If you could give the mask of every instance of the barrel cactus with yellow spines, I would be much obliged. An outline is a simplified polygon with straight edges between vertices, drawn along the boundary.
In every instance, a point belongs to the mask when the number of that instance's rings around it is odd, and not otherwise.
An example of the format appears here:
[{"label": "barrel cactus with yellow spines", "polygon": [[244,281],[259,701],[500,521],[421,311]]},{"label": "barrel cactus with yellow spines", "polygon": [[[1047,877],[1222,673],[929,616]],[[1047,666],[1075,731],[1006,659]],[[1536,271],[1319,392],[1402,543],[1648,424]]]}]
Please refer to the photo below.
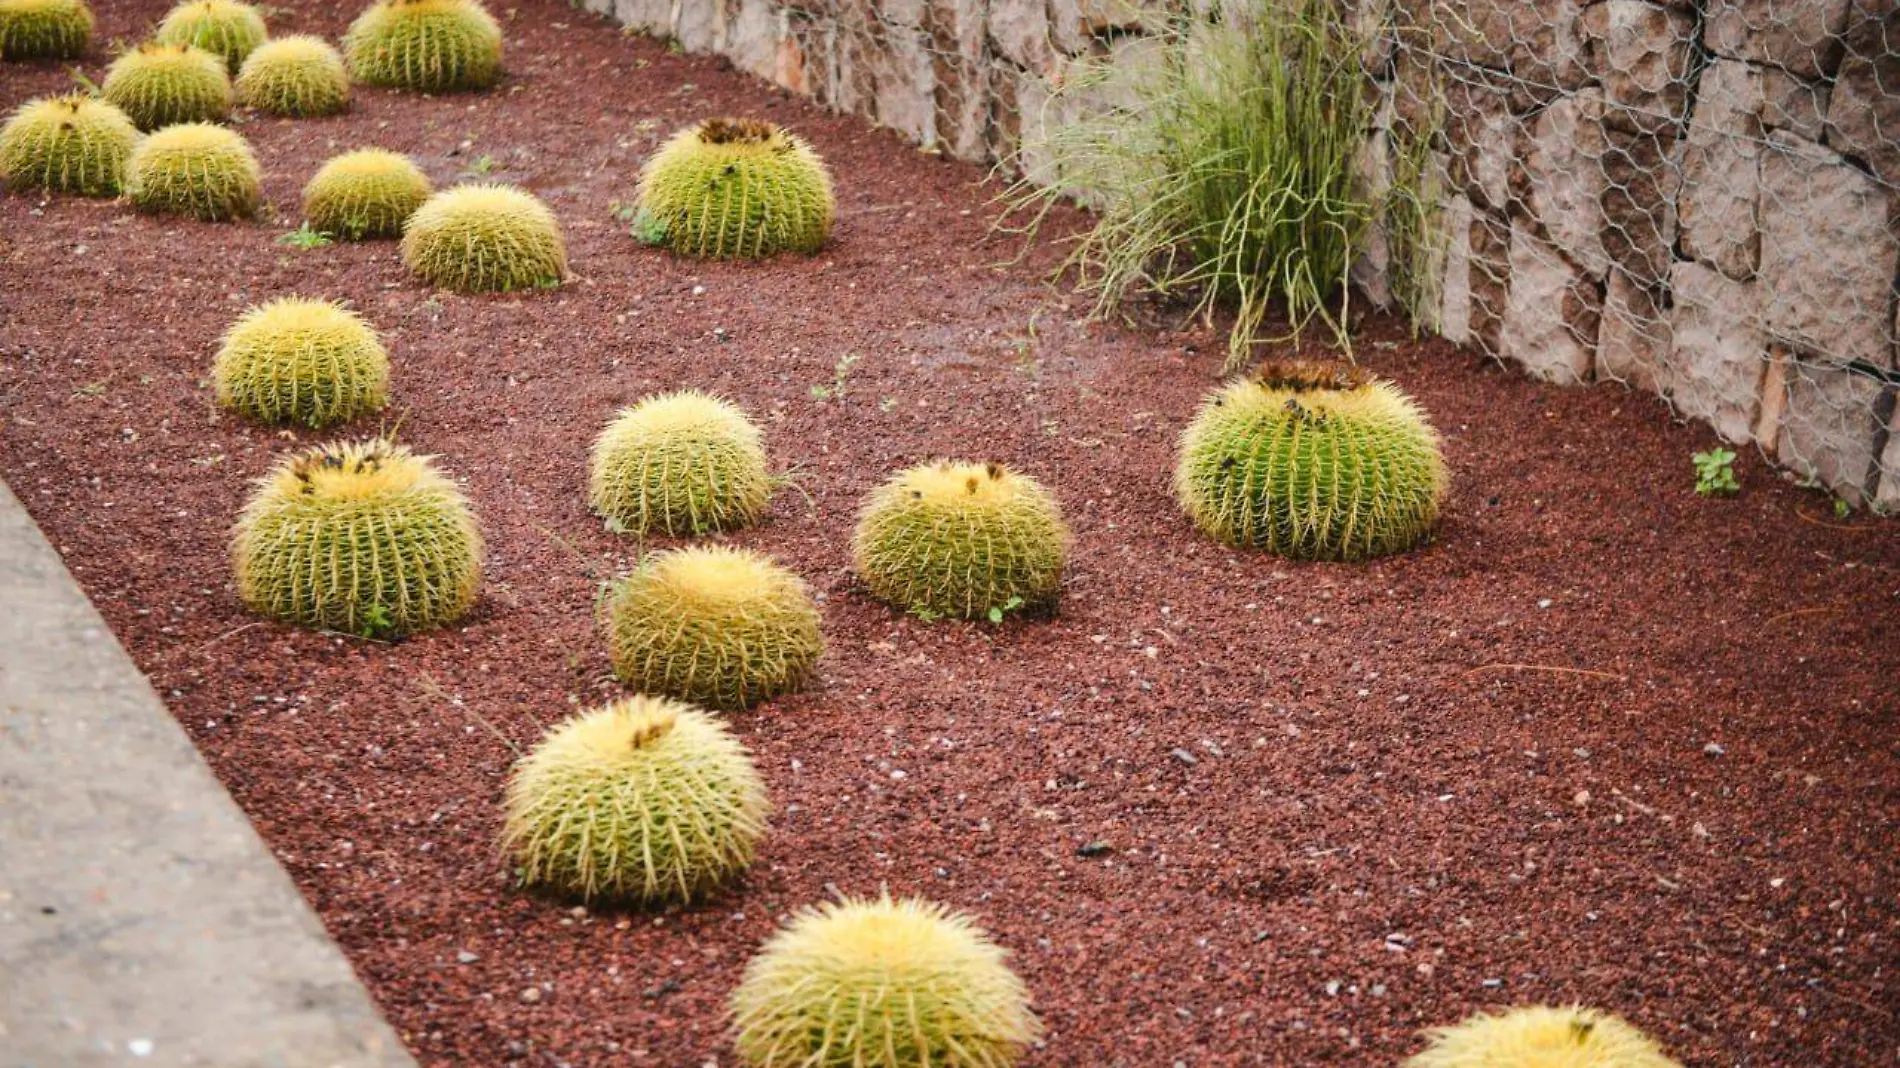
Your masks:
[{"label": "barrel cactus with yellow spines", "polygon": [[104,99],[122,109],[141,130],[150,131],[175,124],[223,120],[230,114],[234,94],[221,57],[186,44],[146,43],[120,56],[108,69],[101,91]]},{"label": "barrel cactus with yellow spines", "polygon": [[221,221],[254,216],[259,205],[261,172],[253,151],[241,136],[225,127],[204,123],[170,125],[144,138],[134,150],[128,164],[125,194],[135,207],[151,213],[184,215],[208,221]]},{"label": "barrel cactus with yellow spines", "polygon": [[1421,408],[1392,384],[1356,367],[1328,362],[1286,361],[1266,365],[1259,373],[1218,390],[1205,402],[1182,436],[1174,483],[1179,501],[1198,529],[1222,542],[1300,559],[1354,561],[1410,549],[1431,536],[1449,480],[1438,437]]},{"label": "barrel cactus with yellow spines", "polygon": [[0,0],[0,59],[11,60],[44,59],[73,59],[82,55],[90,41],[94,26],[93,14],[83,0]]},{"label": "barrel cactus with yellow spines", "polygon": [[747,1065],[841,1068],[1009,1068],[1043,1031],[1021,979],[1008,967],[1006,955],[970,918],[932,902],[884,897],[868,900],[848,899],[802,910],[789,926],[772,936],[749,964],[730,1001],[734,1042],[741,1060]]},{"label": "barrel cactus with yellow spines", "polygon": [[19,108],[0,129],[0,180],[13,190],[37,190],[100,197],[117,196],[121,190],[125,169],[140,135],[130,119],[116,107],[82,93],[31,100]]},{"label": "barrel cactus with yellow spines", "polygon": [[502,78],[503,40],[499,25],[478,0],[378,0],[356,18],[345,35],[344,44],[351,68],[359,80],[367,84],[430,93],[473,91],[491,87]]},{"label": "barrel cactus with yellow spines", "polygon": [[1057,596],[1071,537],[1054,498],[1037,480],[1001,465],[938,461],[904,470],[872,493],[861,512],[852,543],[856,572],[876,597],[923,616],[1000,619],[1006,612],[1047,606]]},{"label": "barrel cactus with yellow spines", "polygon": [[252,419],[272,424],[293,423],[320,429],[382,409],[386,399],[389,365],[387,354],[372,327],[358,315],[334,303],[292,297],[275,300],[249,310],[227,331],[213,365],[212,380],[217,403]]},{"label": "barrel cactus with yellow spines", "polygon": [[753,119],[710,119],[676,134],[644,165],[637,190],[636,236],[685,255],[712,258],[759,258],[783,252],[815,253],[828,238],[836,210],[828,168],[806,141],[774,124]]},{"label": "barrel cactus with yellow spines", "polygon": [[234,0],[185,0],[172,8],[161,21],[154,35],[154,41],[163,44],[192,46],[219,56],[229,74],[237,74],[248,56],[267,40],[268,33],[263,16],[257,7]]},{"label": "barrel cactus with yellow spines", "polygon": [[318,629],[375,637],[406,634],[455,622],[474,604],[480,581],[484,546],[462,492],[426,458],[384,439],[325,445],[285,458],[261,481],[240,515],[232,545],[238,591],[245,604],[263,615]]},{"label": "barrel cactus with yellow spines", "polygon": [[501,184],[467,184],[434,194],[406,221],[401,249],[403,262],[415,273],[433,285],[465,293],[524,290],[557,286],[566,272],[566,253],[558,222],[544,203],[523,189]]},{"label": "barrel cactus with yellow spines", "polygon": [[753,523],[765,512],[773,487],[760,431],[735,405],[710,395],[691,390],[649,397],[622,411],[600,434],[592,449],[589,486],[590,504],[615,530],[635,534],[696,535],[738,528]]},{"label": "barrel cactus with yellow spines", "polygon": [[665,697],[639,695],[587,711],[556,727],[515,765],[506,792],[502,848],[516,862],[522,884],[568,897],[647,906],[699,900],[730,882],[751,863],[770,810],[765,788],[745,747],[718,718],[694,706]]},{"label": "barrel cactus with yellow spines", "polygon": [[803,581],[759,554],[727,547],[694,547],[648,555],[633,573],[616,583],[606,606],[606,626],[614,669],[622,680],[641,692],[666,694],[722,711],[739,710],[798,688],[808,679],[823,649],[819,614]]},{"label": "barrel cactus with yellow spines", "polygon": [[1456,1025],[1428,1031],[1429,1048],[1407,1060],[1404,1068],[1675,1068],[1682,1068],[1649,1037],[1619,1018],[1591,1008],[1533,1006],[1516,1008],[1497,1014],[1479,1013]]},{"label": "barrel cactus with yellow spines", "polygon": [[326,162],[302,190],[304,219],[316,230],[349,240],[400,236],[406,221],[433,193],[429,179],[406,155],[371,147],[344,153]]},{"label": "barrel cactus with yellow spines", "polygon": [[247,57],[235,81],[237,102],[272,114],[291,117],[312,117],[332,115],[348,110],[350,102],[349,77],[339,53],[325,40],[311,35],[295,35],[267,41]]}]

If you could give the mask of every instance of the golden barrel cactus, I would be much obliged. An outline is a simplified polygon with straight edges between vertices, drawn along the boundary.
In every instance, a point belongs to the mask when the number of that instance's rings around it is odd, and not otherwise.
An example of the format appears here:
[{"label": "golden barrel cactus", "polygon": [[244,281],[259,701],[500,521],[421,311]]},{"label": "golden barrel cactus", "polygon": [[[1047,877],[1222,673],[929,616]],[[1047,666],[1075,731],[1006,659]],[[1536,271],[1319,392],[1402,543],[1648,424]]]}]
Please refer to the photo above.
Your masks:
[{"label": "golden barrel cactus", "polygon": [[1576,1006],[1562,1008],[1537,1006],[1516,1008],[1497,1014],[1479,1013],[1454,1026],[1428,1031],[1429,1047],[1405,1062],[1405,1068],[1682,1068],[1651,1039],[1621,1019],[1597,1010]]},{"label": "golden barrel cactus", "polygon": [[387,394],[389,359],[373,328],[358,315],[336,304],[293,297],[276,300],[248,310],[226,333],[213,365],[212,380],[217,403],[249,418],[268,423],[294,423],[320,429],[382,409]]},{"label": "golden barrel cactus", "polygon": [[406,222],[401,248],[403,262],[419,277],[438,287],[466,293],[548,288],[558,285],[566,273],[566,250],[557,220],[544,203],[526,191],[507,185],[470,183],[432,195]]},{"label": "golden barrel cactus", "polygon": [[340,54],[327,42],[316,36],[295,35],[271,40],[253,51],[242,65],[234,85],[238,103],[276,115],[292,117],[316,117],[336,114],[347,110],[350,103],[350,82]]},{"label": "golden barrel cactus", "polygon": [[636,235],[648,243],[663,244],[681,254],[711,258],[757,258],[784,252],[815,253],[827,240],[836,210],[829,171],[805,140],[769,122],[741,119],[711,119],[675,134],[643,167],[637,191]]},{"label": "golden barrel cactus", "polygon": [[484,90],[502,78],[503,40],[499,24],[477,0],[379,0],[361,13],[348,29],[343,43],[355,77],[367,84],[432,93]]},{"label": "golden barrel cactus", "polygon": [[0,0],[0,59],[11,60],[46,59],[73,59],[81,56],[90,42],[94,26],[93,13],[83,0]]},{"label": "golden barrel cactus", "polygon": [[0,181],[15,190],[39,190],[93,197],[113,197],[120,193],[126,168],[140,134],[129,118],[115,106],[80,93],[30,101],[19,108],[0,129]]},{"label": "golden barrel cactus", "polygon": [[236,132],[213,124],[196,123],[168,126],[144,138],[135,149],[129,161],[125,194],[138,209],[153,213],[186,215],[211,222],[254,216],[260,199],[261,170],[249,145]]},{"label": "golden barrel cactus", "polygon": [[430,181],[410,158],[384,149],[370,148],[346,152],[327,161],[302,191],[304,218],[313,229],[347,240],[400,236],[406,221],[433,193]]},{"label": "golden barrel cactus", "polygon": [[710,395],[690,390],[649,397],[622,411],[598,436],[591,455],[589,497],[594,510],[617,529],[639,535],[654,533],[681,536],[729,530],[751,524],[765,512],[773,487],[759,429],[735,405]]},{"label": "golden barrel cactus", "polygon": [[161,21],[153,38],[159,44],[191,46],[219,56],[229,74],[236,74],[248,56],[266,41],[268,33],[262,14],[257,7],[234,0],[184,0],[169,11]]},{"label": "golden barrel cactus", "polygon": [[219,121],[228,116],[235,97],[221,57],[185,44],[147,43],[118,57],[108,69],[101,91],[105,100],[123,110],[141,130],[150,131],[176,124]]}]

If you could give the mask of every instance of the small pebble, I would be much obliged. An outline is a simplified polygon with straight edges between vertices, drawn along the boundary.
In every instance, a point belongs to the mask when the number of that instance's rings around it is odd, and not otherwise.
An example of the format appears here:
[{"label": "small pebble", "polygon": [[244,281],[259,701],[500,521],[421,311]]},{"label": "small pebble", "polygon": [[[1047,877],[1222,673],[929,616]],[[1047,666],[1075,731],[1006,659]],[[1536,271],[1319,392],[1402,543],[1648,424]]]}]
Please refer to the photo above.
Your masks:
[{"label": "small pebble", "polygon": [[1718,743],[1714,742],[1709,742],[1703,748],[1704,753],[1711,756],[1719,756],[1724,755],[1726,751],[1725,747]]},{"label": "small pebble", "polygon": [[464,964],[474,963],[480,959],[478,954],[467,950],[462,950],[457,953],[457,962]]},{"label": "small pebble", "polygon": [[519,997],[522,1002],[531,1004],[539,1002],[542,997],[542,991],[537,987],[530,987],[522,990]]},{"label": "small pebble", "polygon": [[1198,758],[1184,748],[1177,747],[1172,749],[1170,755],[1178,761],[1186,765],[1192,766],[1198,764]]}]

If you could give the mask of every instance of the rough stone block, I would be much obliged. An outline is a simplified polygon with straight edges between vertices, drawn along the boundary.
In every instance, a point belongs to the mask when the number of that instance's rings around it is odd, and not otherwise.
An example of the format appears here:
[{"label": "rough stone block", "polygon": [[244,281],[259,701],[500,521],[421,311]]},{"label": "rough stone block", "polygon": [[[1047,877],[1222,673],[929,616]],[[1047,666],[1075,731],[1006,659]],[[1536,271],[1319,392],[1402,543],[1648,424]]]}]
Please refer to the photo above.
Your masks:
[{"label": "rough stone block", "polygon": [[1614,381],[1648,393],[1661,393],[1659,370],[1668,362],[1673,339],[1670,311],[1664,308],[1660,287],[1640,285],[1621,270],[1611,270],[1607,276],[1603,309],[1598,334],[1595,369],[1597,381]]},{"label": "rough stone block", "polygon": [[1646,286],[1666,280],[1678,229],[1678,202],[1682,186],[1680,158],[1672,156],[1678,143],[1662,134],[1631,134],[1613,131],[1607,135],[1607,146],[1602,161],[1603,183],[1602,205],[1604,224],[1602,244],[1610,259]]},{"label": "rough stone block", "polygon": [[1053,56],[1050,37],[1051,32],[1047,4],[1042,0],[990,0],[987,16],[988,36],[995,52],[1026,70],[1042,74],[1049,73]]},{"label": "rough stone block", "polygon": [[1512,227],[1506,220],[1489,212],[1474,209],[1469,234],[1468,309],[1469,341],[1492,358],[1502,358],[1501,337],[1510,292]]},{"label": "rough stone block", "polygon": [[985,91],[989,104],[989,120],[986,137],[990,157],[994,160],[1015,163],[1014,157],[1020,147],[1022,126],[1019,92],[1020,83],[1027,75],[1011,63],[991,62],[984,70]]},{"label": "rough stone block", "polygon": [[1548,240],[1590,275],[1601,276],[1611,263],[1603,244],[1605,173],[1603,165],[1607,144],[1603,123],[1603,97],[1600,90],[1590,89],[1557,100],[1521,129],[1520,167],[1513,169],[1513,187],[1531,217],[1541,226]]},{"label": "rough stone block", "polygon": [[1826,111],[1828,147],[1866,162],[1882,180],[1892,184],[1900,183],[1900,5],[1891,5],[1883,17],[1864,12],[1857,4],[1845,37],[1845,51]]},{"label": "rough stone block", "polygon": [[1453,194],[1444,201],[1441,218],[1444,240],[1444,261],[1436,328],[1439,334],[1456,345],[1472,344],[1472,269],[1471,240],[1474,210],[1470,199],[1461,194]]},{"label": "rough stone block", "polygon": [[988,128],[990,112],[985,72],[985,25],[981,7],[972,0],[929,0],[923,27],[928,37],[932,67],[936,134],[940,148],[955,158],[978,161],[988,158]]},{"label": "rough stone block", "polygon": [[1831,75],[1840,55],[1839,39],[1845,24],[1851,0],[1709,0],[1705,16],[1705,43],[1718,56],[1777,66],[1806,79]]},{"label": "rough stone block", "polygon": [[1479,207],[1501,213],[1509,210],[1511,196],[1509,176],[1510,161],[1515,157],[1521,121],[1510,109],[1510,91],[1507,83],[1469,68],[1445,73],[1445,137],[1453,159],[1453,180]]},{"label": "rough stone block", "polygon": [[1886,516],[1900,513],[1900,407],[1896,407],[1890,418],[1887,443],[1879,461],[1880,479],[1874,508]]},{"label": "rough stone block", "polygon": [[1696,34],[1693,12],[1638,0],[1604,0],[1585,9],[1581,23],[1589,57],[1589,65],[1602,83],[1606,106],[1605,121],[1613,128],[1632,133],[1675,133],[1685,117],[1689,93],[1689,67]]},{"label": "rough stone block", "polygon": [[1429,26],[1432,49],[1454,61],[1510,72],[1528,99],[1520,105],[1527,108],[1556,95],[1578,89],[1585,81],[1584,47],[1579,25],[1581,8],[1575,0],[1433,0],[1430,8],[1417,16]]},{"label": "rough stone block", "polygon": [[1798,474],[1813,480],[1854,504],[1863,503],[1877,476],[1875,448],[1879,430],[1878,409],[1885,386],[1878,380],[1855,371],[1799,361],[1790,368],[1777,452],[1780,463]]},{"label": "rough stone block", "polygon": [[[1384,225],[1376,224],[1367,231],[1350,269],[1350,283],[1376,308],[1389,309],[1393,306],[1394,296],[1389,275],[1392,257],[1390,237]],[[1367,203],[1380,203],[1392,186],[1392,168],[1388,130],[1375,128],[1364,139],[1356,161],[1355,196]]]},{"label": "rough stone block", "polygon": [[1712,265],[1737,281],[1755,276],[1759,261],[1760,142],[1765,133],[1760,115],[1764,103],[1760,70],[1738,61],[1716,60],[1701,76],[1696,110],[1688,128],[1683,157],[1683,186],[1679,203],[1682,246],[1689,256]]},{"label": "rough stone block", "polygon": [[1167,13],[1165,6],[1148,0],[1060,0],[1049,7],[1050,40],[1063,53],[1075,55],[1089,52],[1101,41],[1159,29],[1166,23]]},{"label": "rough stone block", "polygon": [[1509,288],[1501,335],[1500,356],[1520,363],[1532,376],[1565,385],[1584,382],[1592,371],[1602,304],[1595,283],[1527,227],[1513,222],[1509,240]]},{"label": "rough stone block", "polygon": [[733,18],[727,27],[723,52],[736,68],[761,79],[774,80],[778,71],[779,59],[779,44],[783,30],[783,19],[769,0],[732,0]]},{"label": "rough stone block", "polygon": [[1675,263],[1669,277],[1673,301],[1668,359],[1659,369],[1658,383],[1683,414],[1709,422],[1724,439],[1735,443],[1752,440],[1768,352],[1768,339],[1762,327],[1762,295],[1757,283],[1735,281],[1706,265],[1687,261]]},{"label": "rough stone block", "polygon": [[1770,135],[1762,160],[1762,221],[1761,276],[1768,289],[1767,325],[1771,335],[1823,362],[1864,361],[1884,368],[1894,366],[1892,288],[1900,256],[1900,241],[1889,222],[1890,201],[1881,184],[1828,150],[1778,132]]},{"label": "rough stone block", "polygon": [[1776,67],[1749,67],[1759,78],[1760,96],[1757,112],[1764,130],[1784,130],[1802,139],[1817,142],[1822,141],[1830,108],[1831,88],[1827,83],[1798,78]]},{"label": "rough stone block", "polygon": [[622,25],[656,37],[669,38],[673,36],[671,0],[614,0],[613,18]]}]

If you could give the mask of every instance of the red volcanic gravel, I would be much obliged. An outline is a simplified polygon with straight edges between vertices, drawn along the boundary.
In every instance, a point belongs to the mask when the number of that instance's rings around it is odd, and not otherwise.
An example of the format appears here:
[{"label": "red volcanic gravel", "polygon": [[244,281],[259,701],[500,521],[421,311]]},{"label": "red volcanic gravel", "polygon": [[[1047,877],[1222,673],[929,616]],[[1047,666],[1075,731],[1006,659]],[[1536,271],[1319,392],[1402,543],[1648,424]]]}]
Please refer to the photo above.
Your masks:
[{"label": "red volcanic gravel", "polygon": [[[1419,397],[1444,433],[1455,484],[1436,545],[1364,566],[1308,565],[1226,549],[1194,535],[1169,496],[1173,443],[1224,356],[1219,332],[1177,324],[1084,326],[1085,304],[1046,283],[1054,253],[991,234],[993,183],[872,129],[549,0],[524,0],[505,17],[511,76],[492,94],[437,99],[364,89],[346,117],[238,120],[262,158],[275,219],[227,226],[142,217],[110,201],[0,197],[0,468],[342,945],[407,1043],[426,1065],[733,1065],[722,1010],[748,956],[791,910],[836,892],[925,894],[974,913],[1013,954],[1049,1030],[1031,1065],[1388,1065],[1419,1048],[1418,1031],[1491,1005],[1583,1001],[1625,1015],[1695,1066],[1893,1064],[1899,1044],[1900,813],[1900,525],[1848,519],[1745,454],[1739,499],[1697,498],[1689,456],[1715,439],[1622,388],[1559,389],[1377,322],[1360,358]],[[575,909],[518,892],[496,850],[499,800],[511,758],[563,714],[618,693],[593,616],[597,588],[640,550],[587,512],[586,446],[619,405],[685,385],[729,395],[761,419],[775,462],[794,476],[763,526],[732,537],[805,574],[821,598],[830,647],[813,690],[732,719],[758,757],[779,811],[750,880],[704,908],[653,915]],[[313,435],[255,428],[215,409],[205,380],[218,335],[247,305],[288,293],[347,300],[382,329],[395,366],[388,422],[465,482],[491,545],[483,601],[465,625],[388,645],[316,635],[251,618],[233,594],[226,538],[251,478]],[[1059,617],[927,625],[867,599],[848,572],[847,539],[859,499],[892,470],[938,454],[1008,461],[1056,488],[1078,537]],[[481,168],[545,197],[566,227],[574,277],[556,292],[473,298],[433,292],[406,276],[389,241],[300,251],[274,240],[298,224],[298,189],[330,154],[367,143],[410,152],[440,185]],[[809,137],[836,169],[842,220],[823,255],[753,264],[692,263],[635,243],[612,211],[631,198],[638,163],[675,127],[718,113],[777,119]],[[71,86],[66,64],[0,66],[0,105]],[[101,42],[144,35],[165,0],[99,4]],[[274,32],[341,33],[346,6],[308,3],[274,17]],[[851,355],[841,397],[814,397]]]}]

